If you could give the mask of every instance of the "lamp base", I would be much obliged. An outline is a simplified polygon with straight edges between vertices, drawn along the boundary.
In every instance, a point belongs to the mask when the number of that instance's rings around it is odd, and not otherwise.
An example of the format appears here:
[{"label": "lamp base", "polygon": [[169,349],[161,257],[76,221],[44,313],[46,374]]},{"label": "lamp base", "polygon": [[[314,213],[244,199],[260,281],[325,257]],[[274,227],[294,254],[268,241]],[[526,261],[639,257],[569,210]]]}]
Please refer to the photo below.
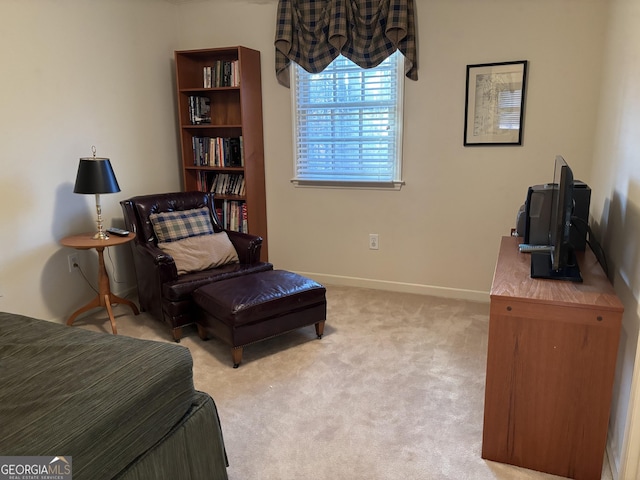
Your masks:
[{"label": "lamp base", "polygon": [[100,199],[100,194],[95,194],[96,207],[97,215],[97,227],[98,231],[93,238],[97,240],[105,240],[109,238],[103,227],[103,223],[102,219]]}]

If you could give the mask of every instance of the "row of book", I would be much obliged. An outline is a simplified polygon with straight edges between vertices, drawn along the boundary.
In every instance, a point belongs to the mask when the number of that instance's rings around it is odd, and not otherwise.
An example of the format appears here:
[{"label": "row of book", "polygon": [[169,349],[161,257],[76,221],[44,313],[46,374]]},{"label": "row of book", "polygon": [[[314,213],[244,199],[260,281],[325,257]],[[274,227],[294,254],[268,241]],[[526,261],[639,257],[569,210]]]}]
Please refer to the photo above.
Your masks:
[{"label": "row of book", "polygon": [[237,195],[244,196],[246,191],[244,174],[232,174],[222,173],[220,174],[216,174],[213,179],[209,191],[219,195]]},{"label": "row of book", "polygon": [[193,157],[195,166],[232,167],[244,167],[244,152],[242,136],[236,137],[200,137],[192,136]]},{"label": "row of book", "polygon": [[220,222],[222,223],[223,228],[244,233],[248,233],[248,217],[246,203],[242,201],[232,201],[224,200],[221,205],[216,205],[216,213]]},{"label": "row of book", "polygon": [[207,66],[203,67],[203,77],[204,81],[203,86],[205,88],[220,87],[235,87],[239,86],[239,60],[230,61],[218,60],[211,66]]},{"label": "row of book", "polygon": [[198,171],[196,178],[196,189],[199,191],[208,191],[220,196],[226,196],[233,195],[244,196],[246,193],[246,183],[243,174],[214,173],[210,171]]},{"label": "row of book", "polygon": [[189,117],[190,123],[194,125],[205,124],[211,124],[211,117],[210,98],[202,96],[197,96],[193,95],[188,97],[189,103]]}]

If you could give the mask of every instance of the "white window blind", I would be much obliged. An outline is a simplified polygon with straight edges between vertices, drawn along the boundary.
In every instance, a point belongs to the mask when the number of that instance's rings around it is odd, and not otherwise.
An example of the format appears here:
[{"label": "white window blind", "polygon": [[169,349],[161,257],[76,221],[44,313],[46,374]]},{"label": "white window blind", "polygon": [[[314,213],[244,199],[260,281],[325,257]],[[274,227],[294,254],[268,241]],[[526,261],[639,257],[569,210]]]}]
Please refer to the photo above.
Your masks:
[{"label": "white window blind", "polygon": [[397,52],[375,68],[363,69],[340,55],[321,73],[311,74],[297,66],[293,70],[295,170],[294,182],[301,183],[378,184],[397,185],[401,183],[402,105],[403,87],[402,56]]},{"label": "white window blind", "polygon": [[521,125],[521,112],[522,90],[512,88],[499,91],[498,94],[498,99],[499,129],[519,129]]}]

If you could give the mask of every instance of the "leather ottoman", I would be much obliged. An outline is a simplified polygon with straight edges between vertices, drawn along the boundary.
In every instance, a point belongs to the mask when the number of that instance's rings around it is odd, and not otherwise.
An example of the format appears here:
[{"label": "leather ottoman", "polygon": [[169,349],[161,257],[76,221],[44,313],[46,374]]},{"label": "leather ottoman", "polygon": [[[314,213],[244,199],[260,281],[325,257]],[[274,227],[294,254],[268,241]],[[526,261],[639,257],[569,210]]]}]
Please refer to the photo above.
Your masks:
[{"label": "leather ottoman", "polygon": [[322,338],[326,316],[326,289],[321,284],[295,273],[282,270],[270,270],[216,282],[203,286],[193,292],[192,297],[198,308],[197,317],[197,325],[199,336],[204,340],[214,335],[232,347],[233,367],[237,368],[241,362],[244,346],[309,325],[314,325],[318,338]]}]

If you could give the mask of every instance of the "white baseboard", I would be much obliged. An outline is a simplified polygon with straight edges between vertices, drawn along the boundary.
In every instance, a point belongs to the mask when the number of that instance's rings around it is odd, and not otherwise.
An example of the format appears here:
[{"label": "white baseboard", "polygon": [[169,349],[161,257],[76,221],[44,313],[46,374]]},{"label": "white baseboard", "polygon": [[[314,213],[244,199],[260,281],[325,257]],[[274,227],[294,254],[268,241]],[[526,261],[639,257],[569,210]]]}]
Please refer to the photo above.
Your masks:
[{"label": "white baseboard", "polygon": [[434,286],[402,282],[398,282],[334,275],[322,274],[310,272],[295,272],[323,284],[334,285],[350,286],[407,293],[411,293],[481,302],[485,303],[489,303],[489,293],[487,292]]}]

